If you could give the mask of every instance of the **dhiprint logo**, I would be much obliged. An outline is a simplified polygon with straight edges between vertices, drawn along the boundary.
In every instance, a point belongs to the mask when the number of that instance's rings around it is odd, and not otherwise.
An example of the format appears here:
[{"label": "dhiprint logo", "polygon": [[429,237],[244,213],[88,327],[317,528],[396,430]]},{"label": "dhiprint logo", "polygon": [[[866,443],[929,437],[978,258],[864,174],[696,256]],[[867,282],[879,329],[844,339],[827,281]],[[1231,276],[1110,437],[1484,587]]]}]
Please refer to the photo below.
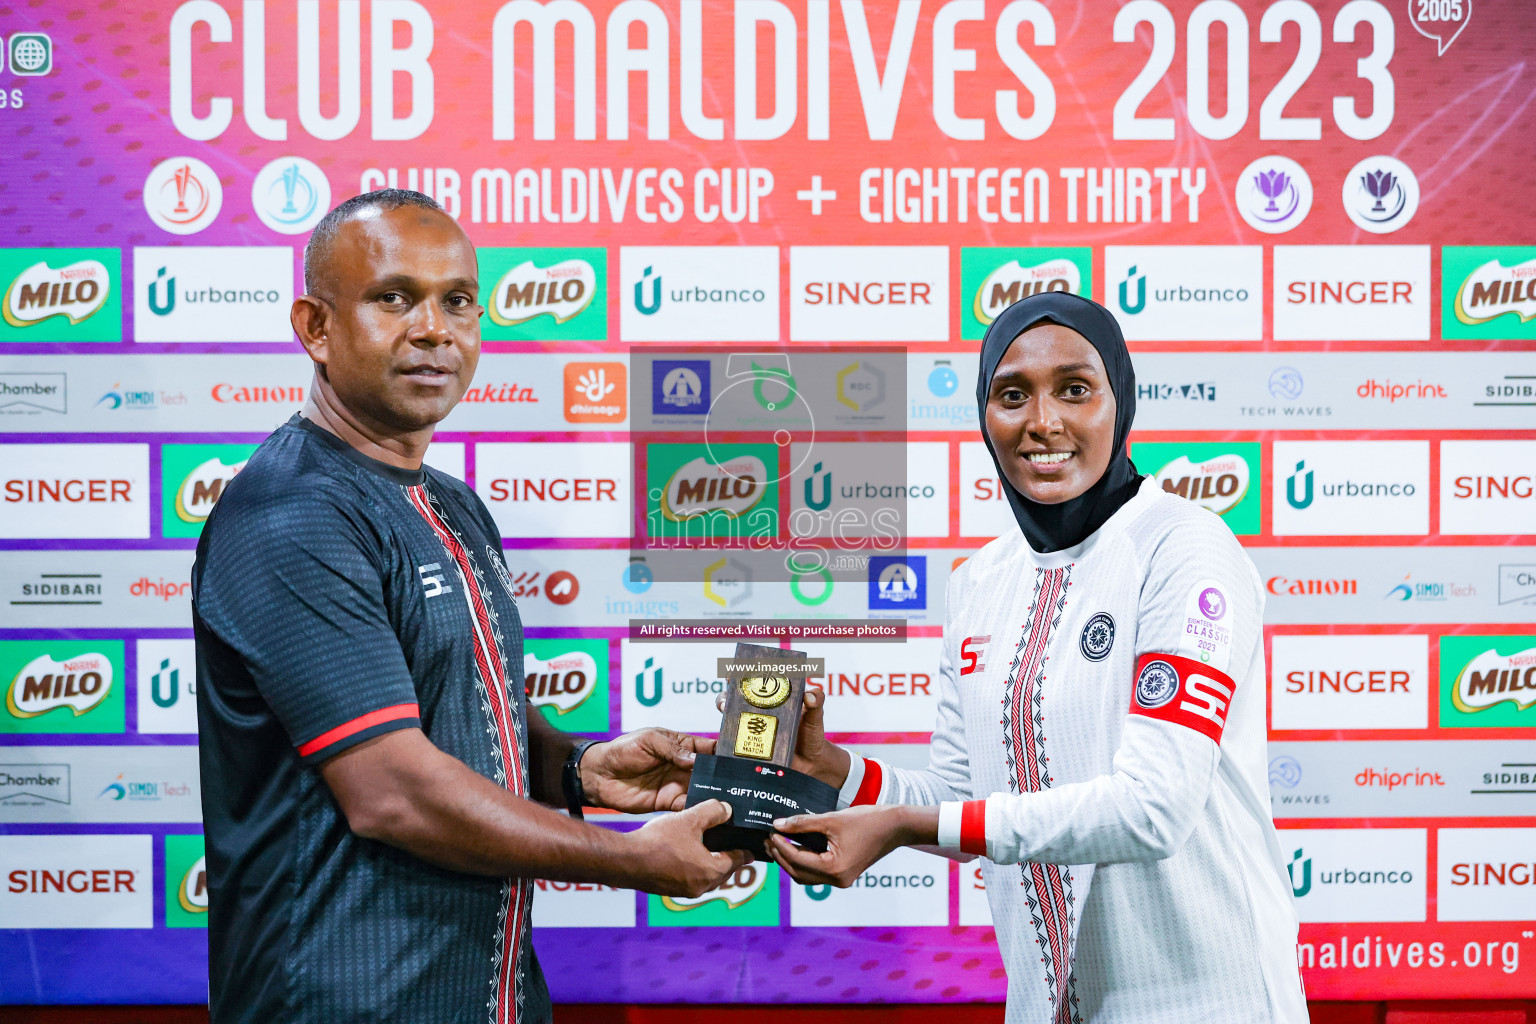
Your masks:
[{"label": "dhiprint logo", "polygon": [[1536,247],[1463,247],[1447,246],[1442,248],[1442,335],[1448,339],[1536,339]]},{"label": "dhiprint logo", "polygon": [[652,416],[681,415],[703,415],[709,412],[711,402],[710,365],[709,360],[672,360],[660,359],[652,362]]},{"label": "dhiprint logo", "polygon": [[620,329],[626,341],[777,341],[779,337],[779,250],[771,246],[694,247],[623,247],[620,256]]},{"label": "dhiprint logo", "polygon": [[1262,340],[1263,251],[1261,246],[1105,246],[1106,295],[1103,303],[1121,314],[1120,322],[1127,341],[1179,340]]},{"label": "dhiprint logo", "polygon": [[294,297],[294,255],[291,247],[172,246],[164,247],[139,247],[134,250],[135,302],[135,342],[283,342],[293,337],[288,313]]},{"label": "dhiprint logo", "polygon": [[178,157],[163,161],[154,167],[146,179],[143,190],[143,200],[146,211],[155,225],[172,234],[189,235],[205,229],[217,218],[222,206],[222,187],[215,173],[206,163],[192,157]]},{"label": "dhiprint logo", "polygon": [[970,340],[983,339],[987,327],[1009,306],[1025,297],[1048,291],[1060,291],[1088,296],[1092,294],[1091,248],[961,248],[961,292],[964,305],[961,337]]},{"label": "dhiprint logo", "polygon": [[478,251],[481,281],[486,283],[481,300],[487,311],[482,336],[488,340],[549,340],[572,341],[605,340],[607,335],[607,256],[604,248],[486,248]]},{"label": "dhiprint logo", "polygon": [[1271,155],[1253,161],[1242,172],[1235,187],[1235,199],[1238,211],[1250,227],[1268,234],[1276,234],[1288,231],[1300,224],[1310,212],[1313,199],[1313,190],[1309,175],[1297,162],[1283,156]]},{"label": "dhiprint logo", "polygon": [[289,156],[270,161],[253,180],[251,197],[253,209],[268,228],[286,235],[308,234],[331,208],[331,192],[327,177],[315,163],[302,157]]},{"label": "dhiprint logo", "polygon": [[1279,340],[1429,340],[1430,251],[1428,246],[1400,245],[1340,246],[1275,246],[1273,255],[1274,337]]},{"label": "dhiprint logo", "polygon": [[1272,449],[1277,469],[1273,476],[1273,532],[1278,536],[1355,536],[1422,535],[1428,533],[1428,497],[1429,455],[1427,441],[1343,441],[1291,442],[1275,441]]},{"label": "dhiprint logo", "polygon": [[418,566],[418,575],[423,587],[424,597],[428,599],[444,594],[453,592],[451,586],[447,582],[440,563],[434,562]]},{"label": "dhiprint logo", "polygon": [[1378,156],[1359,161],[1346,176],[1343,185],[1343,203],[1346,214],[1358,228],[1376,234],[1386,234],[1397,230],[1406,225],[1416,213],[1420,196],[1418,182],[1412,170],[1402,161],[1390,156]]}]

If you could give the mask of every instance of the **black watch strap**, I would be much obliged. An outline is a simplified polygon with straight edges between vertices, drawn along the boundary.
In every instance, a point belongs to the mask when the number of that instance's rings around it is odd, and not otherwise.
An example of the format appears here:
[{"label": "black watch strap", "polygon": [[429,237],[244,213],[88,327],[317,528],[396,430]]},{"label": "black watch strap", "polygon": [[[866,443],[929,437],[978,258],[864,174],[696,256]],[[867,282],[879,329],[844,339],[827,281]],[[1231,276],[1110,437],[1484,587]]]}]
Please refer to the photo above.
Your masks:
[{"label": "black watch strap", "polygon": [[579,772],[579,762],[588,748],[600,741],[588,738],[579,742],[573,747],[564,764],[562,771],[562,789],[570,816],[577,820],[584,820],[583,810],[585,799]]}]

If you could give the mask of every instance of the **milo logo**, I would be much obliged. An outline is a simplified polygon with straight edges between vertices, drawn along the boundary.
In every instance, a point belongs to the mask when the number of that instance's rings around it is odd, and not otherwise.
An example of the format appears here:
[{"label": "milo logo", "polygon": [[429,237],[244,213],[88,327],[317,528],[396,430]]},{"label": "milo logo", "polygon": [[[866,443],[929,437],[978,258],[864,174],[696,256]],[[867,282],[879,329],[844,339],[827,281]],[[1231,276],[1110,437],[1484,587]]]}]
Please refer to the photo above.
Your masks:
[{"label": "milo logo", "polygon": [[1081,294],[1082,288],[1081,273],[1077,264],[1069,258],[1057,258],[1032,266],[1023,266],[1017,259],[1011,260],[986,275],[973,296],[972,313],[981,324],[989,324],[1008,307],[1023,298],[1048,291],[1057,291]]},{"label": "milo logo", "polygon": [[1237,506],[1247,495],[1251,479],[1249,463],[1239,454],[1223,454],[1198,462],[1193,461],[1185,454],[1165,465],[1155,473],[1154,478],[1165,491],[1187,498],[1219,515],[1223,515]]},{"label": "milo logo", "polygon": [[542,659],[531,653],[525,654],[525,687],[529,699],[535,706],[552,708],[560,715],[564,715],[580,707],[595,691],[599,676],[595,657],[584,651],[573,651]]},{"label": "milo logo", "polygon": [[66,318],[70,324],[78,324],[99,311],[106,303],[111,291],[110,274],[105,264],[95,259],[86,259],[58,268],[50,267],[46,261],[36,263],[26,268],[11,282],[4,295],[2,312],[6,322],[14,327],[29,327],[56,316]]},{"label": "milo logo", "polygon": [[246,459],[228,465],[217,458],[211,458],[198,465],[183,479],[176,492],[174,512],[182,522],[197,524],[204,522],[221,496],[224,488],[246,465]]},{"label": "milo logo", "polygon": [[568,259],[542,268],[531,261],[525,261],[508,270],[494,286],[487,312],[494,323],[503,326],[513,326],[525,323],[539,316],[549,315],[557,325],[574,318],[589,307],[597,292],[597,274],[592,265],[584,259]]},{"label": "milo logo", "polygon": [[178,903],[182,910],[191,914],[204,914],[208,912],[208,901],[206,857],[201,855],[187,870],[181,879],[177,893]]},{"label": "milo logo", "polygon": [[760,502],[768,473],[763,460],[754,455],[742,455],[716,464],[701,456],[688,461],[677,469],[666,482],[661,500],[663,516],[676,522],[717,512],[732,517],[742,515]]},{"label": "milo logo", "polygon": [[1454,302],[1455,317],[1462,323],[1469,325],[1481,324],[1506,314],[1513,314],[1521,323],[1536,318],[1536,258],[1506,268],[1499,259],[1483,263],[1470,273],[1456,292]]},{"label": "milo logo", "polygon": [[59,708],[70,708],[75,718],[82,716],[102,703],[111,691],[114,673],[112,660],[105,654],[92,652],[57,661],[45,654],[37,657],[25,664],[7,687],[6,706],[11,715],[23,719],[33,718]]},{"label": "milo logo", "polygon": [[660,901],[669,910],[680,912],[690,911],[713,904],[723,904],[724,909],[735,909],[741,907],[762,891],[767,881],[768,873],[765,865],[753,863],[743,866],[716,888],[697,897],[661,897]]},{"label": "milo logo", "polygon": [[1536,647],[1505,656],[1492,649],[1483,651],[1466,664],[1456,677],[1451,695],[1455,709],[1465,713],[1474,713],[1486,710],[1504,702],[1511,702],[1517,710],[1523,711],[1536,705]]}]

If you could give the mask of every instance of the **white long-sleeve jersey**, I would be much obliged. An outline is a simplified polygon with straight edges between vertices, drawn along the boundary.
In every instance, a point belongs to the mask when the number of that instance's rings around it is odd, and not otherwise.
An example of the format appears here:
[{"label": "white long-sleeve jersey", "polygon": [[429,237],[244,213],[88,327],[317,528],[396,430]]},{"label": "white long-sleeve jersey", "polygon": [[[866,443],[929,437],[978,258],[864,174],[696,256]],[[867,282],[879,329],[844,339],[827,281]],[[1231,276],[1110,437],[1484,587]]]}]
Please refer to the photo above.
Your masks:
[{"label": "white long-sleeve jersey", "polygon": [[1036,554],[1018,533],[996,539],[967,561],[949,581],[937,720],[926,770],[902,770],[857,758],[844,791],[845,803],[940,804],[940,845],[986,857],[982,871],[1008,978],[1009,1024],[1054,1024],[1306,1022],[1307,1012],[1296,960],[1297,919],[1270,809],[1267,781],[1262,589],[1254,566],[1218,516],[1159,489],[1151,480],[1092,537],[1071,550]]}]

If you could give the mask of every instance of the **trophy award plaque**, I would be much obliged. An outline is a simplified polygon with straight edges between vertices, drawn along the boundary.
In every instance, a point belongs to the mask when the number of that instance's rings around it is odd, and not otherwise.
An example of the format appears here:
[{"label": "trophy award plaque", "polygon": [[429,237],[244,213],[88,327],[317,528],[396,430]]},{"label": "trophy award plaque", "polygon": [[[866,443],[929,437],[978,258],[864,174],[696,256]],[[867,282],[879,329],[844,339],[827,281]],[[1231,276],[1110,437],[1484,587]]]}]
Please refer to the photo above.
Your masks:
[{"label": "trophy award plaque", "polygon": [[[838,792],[834,787],[790,768],[798,734],[807,676],[794,666],[805,659],[804,652],[738,643],[734,662],[749,669],[726,674],[725,709],[715,755],[698,755],[694,766],[687,802],[688,807],[710,799],[720,799],[732,806],[732,820],[704,832],[704,844],[712,851],[742,849],[759,859],[768,860],[764,843],[776,818],[836,810]],[[806,832],[787,837],[816,853],[825,851],[825,836]]]}]

